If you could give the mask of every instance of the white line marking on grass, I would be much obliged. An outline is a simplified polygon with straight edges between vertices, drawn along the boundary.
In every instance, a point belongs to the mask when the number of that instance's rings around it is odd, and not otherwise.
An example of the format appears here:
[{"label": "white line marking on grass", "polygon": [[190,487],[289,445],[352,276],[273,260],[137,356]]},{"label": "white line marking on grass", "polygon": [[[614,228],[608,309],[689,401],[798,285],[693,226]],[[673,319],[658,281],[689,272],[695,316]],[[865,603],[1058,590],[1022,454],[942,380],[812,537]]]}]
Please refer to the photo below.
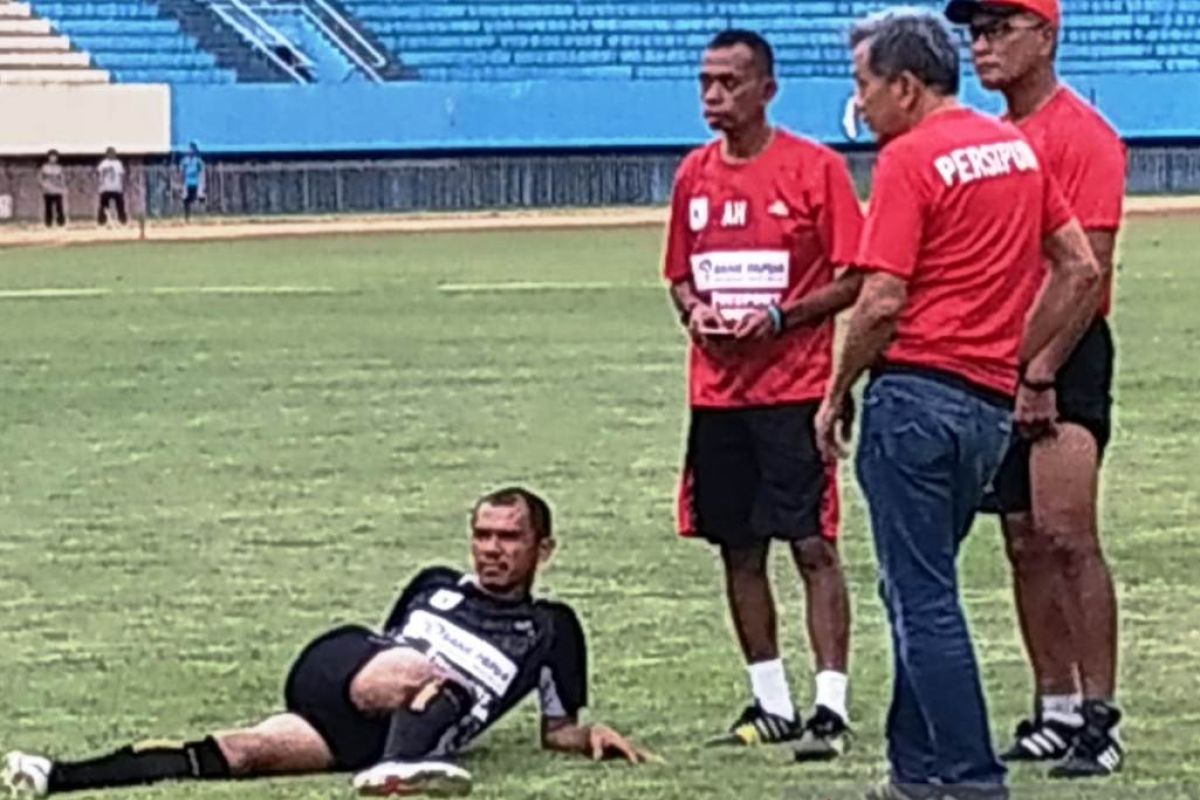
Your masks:
[{"label": "white line marking on grass", "polygon": [[50,288],[37,288],[39,289],[0,290],[0,299],[62,299],[85,298],[106,296],[113,293],[111,289],[93,288],[70,289]]},{"label": "white line marking on grass", "polygon": [[154,287],[143,289],[116,290],[105,288],[45,288],[10,290],[0,290],[0,299],[66,299],[107,297],[116,294],[129,296],[136,295],[209,295],[250,296],[260,295],[275,296],[301,296],[347,294],[354,293],[354,289],[340,289],[328,286],[251,286],[238,286]]},{"label": "white line marking on grass", "polygon": [[513,281],[509,282],[442,284],[437,287],[440,292],[450,294],[505,292],[585,291],[628,290],[662,289],[661,284],[604,282],[558,281]]},{"label": "white line marking on grass", "polygon": [[[328,286],[248,286],[156,287],[149,289],[148,293],[155,295],[176,295],[199,294],[232,295],[323,295],[343,293],[349,293],[353,290],[339,289]],[[129,293],[138,293],[136,289]]]}]

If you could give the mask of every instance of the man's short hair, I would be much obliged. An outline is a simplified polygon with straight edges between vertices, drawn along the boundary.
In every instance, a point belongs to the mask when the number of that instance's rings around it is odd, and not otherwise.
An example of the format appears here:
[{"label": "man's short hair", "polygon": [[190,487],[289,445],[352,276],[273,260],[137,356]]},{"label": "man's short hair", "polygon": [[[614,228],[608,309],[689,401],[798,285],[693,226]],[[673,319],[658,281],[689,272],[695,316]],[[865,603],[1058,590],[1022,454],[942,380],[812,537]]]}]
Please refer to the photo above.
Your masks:
[{"label": "man's short hair", "polygon": [[51,148],[47,153],[47,156],[53,156],[57,157],[59,155],[59,151],[56,149]]},{"label": "man's short hair", "polygon": [[715,35],[708,45],[708,49],[719,49],[732,47],[740,44],[748,47],[754,55],[755,60],[764,75],[774,77],[774,57],[773,50],[765,38],[756,32],[745,29],[727,29]]},{"label": "man's short hair", "polygon": [[506,487],[482,496],[476,503],[472,513],[472,523],[483,505],[508,507],[525,504],[531,526],[538,540],[552,537],[552,515],[548,503],[534,492],[522,487]]},{"label": "man's short hair", "polygon": [[874,73],[888,79],[894,79],[904,72],[909,72],[928,87],[948,96],[957,95],[959,87],[959,54],[948,29],[939,17],[926,10],[911,8],[896,8],[873,14],[857,22],[851,30],[849,38],[851,49],[867,41],[869,66]]}]

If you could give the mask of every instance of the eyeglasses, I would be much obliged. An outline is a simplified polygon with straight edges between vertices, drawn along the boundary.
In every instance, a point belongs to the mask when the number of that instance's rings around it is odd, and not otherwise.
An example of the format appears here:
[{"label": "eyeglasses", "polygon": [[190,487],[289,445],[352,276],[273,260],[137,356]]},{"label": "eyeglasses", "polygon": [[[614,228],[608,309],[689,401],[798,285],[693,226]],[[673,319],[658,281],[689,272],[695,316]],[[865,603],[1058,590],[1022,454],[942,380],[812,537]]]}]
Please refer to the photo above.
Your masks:
[{"label": "eyeglasses", "polygon": [[1008,20],[1002,19],[990,23],[978,25],[970,25],[967,29],[968,43],[974,43],[983,37],[990,44],[1007,37],[1011,34],[1018,31],[1028,31],[1037,30],[1045,27],[1047,23],[1039,23],[1031,25],[1016,25]]}]

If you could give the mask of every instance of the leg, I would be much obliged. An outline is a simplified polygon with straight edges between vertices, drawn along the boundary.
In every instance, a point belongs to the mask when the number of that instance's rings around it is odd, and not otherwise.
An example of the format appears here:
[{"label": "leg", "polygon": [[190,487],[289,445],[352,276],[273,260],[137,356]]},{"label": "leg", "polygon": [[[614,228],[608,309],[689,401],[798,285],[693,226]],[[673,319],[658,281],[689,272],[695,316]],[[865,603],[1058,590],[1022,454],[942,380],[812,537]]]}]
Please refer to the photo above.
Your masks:
[{"label": "leg", "polygon": [[1074,695],[1078,691],[1070,629],[1064,616],[1061,577],[1056,556],[1047,538],[1036,532],[1031,514],[1019,512],[1003,515],[1001,522],[1005,538],[1006,550],[1011,565],[1018,621],[1033,670],[1038,697]]},{"label": "leg", "polygon": [[64,196],[60,194],[54,196],[54,203],[56,224],[60,227],[65,227]]},{"label": "leg", "polygon": [[768,545],[764,542],[750,546],[735,548],[723,545],[720,552],[725,574],[727,598],[733,623],[742,652],[748,664],[774,660],[779,657],[776,609],[767,572]]},{"label": "leg", "polygon": [[231,731],[188,743],[156,741],[134,744],[98,758],[75,762],[61,761],[54,763],[49,775],[48,789],[52,793],[150,784],[168,780],[244,778],[272,774],[324,771],[332,768],[332,757],[322,738],[300,717],[289,713],[272,717],[251,728]]},{"label": "leg", "polygon": [[247,777],[280,774],[295,774],[330,771],[334,765],[333,757],[323,738],[308,722],[294,714],[286,713],[271,717],[251,728],[218,733],[215,738],[228,764],[232,777]]},{"label": "leg", "polygon": [[[686,456],[692,481],[692,508],[697,532],[719,547],[725,578],[727,600],[738,641],[744,655],[757,710],[777,718],[762,730],[750,724],[750,708],[734,726],[735,733],[740,727],[756,741],[767,739],[776,741],[795,720],[795,712],[777,642],[776,610],[767,572],[769,537],[758,532],[753,523],[756,499],[762,481],[747,410],[717,411],[693,409]],[[742,743],[753,743],[744,737]]]},{"label": "leg", "polygon": [[45,227],[50,228],[53,224],[53,205],[54,195],[48,194],[43,194],[44,216],[44,221]]},{"label": "leg", "polygon": [[408,707],[422,689],[443,679],[445,675],[422,653],[408,648],[392,647],[374,655],[357,671],[349,685],[350,702],[361,712],[370,716],[383,716]]},{"label": "leg", "polygon": [[114,193],[114,201],[116,205],[118,219],[121,225],[127,224],[127,218],[125,206],[125,199],[123,193]]},{"label": "leg", "polygon": [[109,200],[109,193],[105,192],[101,192],[99,198],[99,202],[97,214],[97,224],[103,226],[106,224],[107,218],[106,208]]},{"label": "leg", "polygon": [[[972,498],[962,496],[964,461],[980,446],[971,432],[961,429],[975,408],[965,393],[919,378],[888,376],[877,380],[869,391],[858,460],[859,475],[867,499],[899,663],[928,726],[928,738],[935,750],[922,755],[912,743],[922,741],[922,734],[908,731],[920,717],[904,708],[890,715],[889,747],[906,760],[892,765],[894,775],[938,778],[944,783],[999,784],[1006,773],[992,750],[986,709],[972,644],[958,596],[956,557],[964,525],[980,499],[987,476],[979,477]],[[1001,446],[998,422],[990,470],[994,470]],[[934,775],[923,775],[930,755],[937,767]],[[902,686],[894,694],[903,701],[907,694]]]},{"label": "leg", "polygon": [[1072,423],[1061,423],[1055,440],[1035,444],[1031,463],[1035,520],[1039,535],[1052,550],[1068,623],[1080,674],[1082,692],[1086,699],[1112,700],[1115,690],[1117,610],[1112,577],[1101,550],[1097,526],[1098,452],[1096,440],[1086,428]]},{"label": "leg", "polygon": [[807,603],[807,628],[818,672],[831,671],[845,674],[847,670],[849,641],[850,615],[848,595],[839,554],[836,545],[826,538],[816,536],[792,543],[792,553],[804,585]]}]

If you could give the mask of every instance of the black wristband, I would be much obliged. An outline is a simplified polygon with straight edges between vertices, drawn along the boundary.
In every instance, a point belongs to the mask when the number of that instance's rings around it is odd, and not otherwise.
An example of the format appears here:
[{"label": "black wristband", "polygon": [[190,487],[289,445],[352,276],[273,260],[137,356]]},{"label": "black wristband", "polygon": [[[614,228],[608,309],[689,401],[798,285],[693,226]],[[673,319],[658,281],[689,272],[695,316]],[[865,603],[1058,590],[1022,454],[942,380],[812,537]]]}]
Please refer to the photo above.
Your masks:
[{"label": "black wristband", "polygon": [[1022,375],[1019,382],[1027,388],[1037,392],[1043,392],[1052,390],[1056,388],[1056,382],[1052,380],[1050,381],[1032,381]]}]

